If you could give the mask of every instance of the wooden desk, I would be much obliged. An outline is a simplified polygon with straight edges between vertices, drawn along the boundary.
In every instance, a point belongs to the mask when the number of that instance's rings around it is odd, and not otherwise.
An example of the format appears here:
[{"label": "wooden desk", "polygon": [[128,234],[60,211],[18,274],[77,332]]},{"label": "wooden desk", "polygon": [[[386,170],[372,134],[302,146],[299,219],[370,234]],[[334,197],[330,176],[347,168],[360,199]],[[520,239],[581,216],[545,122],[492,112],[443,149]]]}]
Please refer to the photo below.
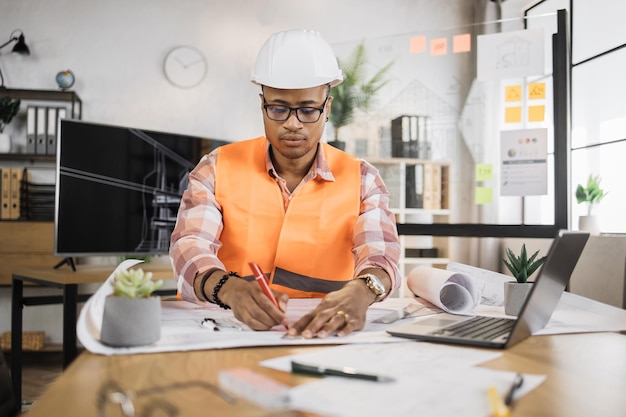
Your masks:
[{"label": "wooden desk", "polygon": [[[546,381],[514,404],[512,416],[565,416],[569,417],[610,416],[623,416],[626,406],[626,336],[614,333],[581,334],[532,337],[505,351],[501,357],[482,365],[489,368],[547,375]],[[82,417],[97,416],[97,400],[99,391],[105,381],[113,380],[126,390],[137,390],[187,381],[204,381],[217,384],[218,370],[235,367],[248,367],[290,385],[297,385],[311,378],[263,368],[258,365],[259,361],[288,354],[303,353],[320,347],[265,347],[118,356],[98,356],[85,351],[70,366],[28,410],[28,417],[46,417],[53,414],[69,417]],[[250,417],[275,415],[244,401],[231,405],[210,392],[199,387],[158,393],[151,397],[166,399],[177,407],[183,416],[235,416]],[[136,400],[136,411],[140,416],[150,396]],[[282,417],[307,415],[302,413],[290,412],[275,414]]]},{"label": "wooden desk", "polygon": [[[104,282],[114,270],[116,266],[103,266],[77,265],[75,272],[67,266],[57,269],[50,267],[15,268],[12,275],[12,298],[11,341],[12,360],[11,369],[14,393],[17,403],[21,403],[22,373],[22,330],[23,323],[22,306],[52,304],[61,302],[63,306],[63,361],[64,367],[69,365],[77,355],[77,346],[76,327],[78,303],[87,299],[90,294],[78,294],[78,285]],[[40,286],[61,289],[63,293],[62,297],[56,296],[25,297],[23,291],[25,282]],[[154,279],[173,279],[174,275],[170,266],[166,264],[140,264],[142,270],[153,272]],[[164,290],[160,294],[173,294],[176,290]]]}]

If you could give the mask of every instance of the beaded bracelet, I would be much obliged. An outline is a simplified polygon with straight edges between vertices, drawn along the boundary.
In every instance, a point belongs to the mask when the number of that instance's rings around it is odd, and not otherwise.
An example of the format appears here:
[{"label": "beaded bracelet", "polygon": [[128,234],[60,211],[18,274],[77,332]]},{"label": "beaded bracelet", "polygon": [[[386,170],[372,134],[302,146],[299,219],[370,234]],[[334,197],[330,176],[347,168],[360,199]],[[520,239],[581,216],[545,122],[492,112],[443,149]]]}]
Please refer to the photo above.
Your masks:
[{"label": "beaded bracelet", "polygon": [[219,268],[213,268],[211,269],[205,273],[201,280],[200,289],[201,293],[205,300],[210,302],[211,299],[208,296],[205,291],[205,286],[206,282],[209,278],[214,272],[219,270]]},{"label": "beaded bracelet", "polygon": [[237,273],[232,271],[227,274],[223,275],[216,285],[213,290],[212,295],[213,302],[225,310],[229,310],[231,306],[229,306],[224,303],[219,299],[218,294],[221,288],[228,279],[232,276],[240,277]]}]

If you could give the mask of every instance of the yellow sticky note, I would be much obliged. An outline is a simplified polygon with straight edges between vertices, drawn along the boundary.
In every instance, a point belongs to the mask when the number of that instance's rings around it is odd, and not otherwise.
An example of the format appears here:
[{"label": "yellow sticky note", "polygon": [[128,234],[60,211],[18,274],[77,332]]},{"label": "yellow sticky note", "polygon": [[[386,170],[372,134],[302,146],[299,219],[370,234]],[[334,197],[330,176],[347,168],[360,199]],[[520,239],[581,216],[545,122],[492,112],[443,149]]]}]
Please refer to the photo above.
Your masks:
[{"label": "yellow sticky note", "polygon": [[505,122],[508,123],[520,123],[521,121],[521,112],[522,108],[519,106],[515,106],[517,107],[506,107],[505,110]]},{"label": "yellow sticky note", "polygon": [[530,83],[528,87],[528,96],[530,100],[541,99],[545,99],[545,83]]},{"label": "yellow sticky note", "polygon": [[435,39],[432,39],[430,43],[430,52],[432,56],[442,55],[446,55],[448,46],[447,43],[447,38],[439,38]]},{"label": "yellow sticky note", "polygon": [[468,32],[468,34],[462,34],[453,36],[453,53],[467,52],[471,51],[471,36]]},{"label": "yellow sticky note", "polygon": [[424,36],[414,36],[410,38],[410,46],[409,44],[410,53],[422,53],[426,51],[426,37]]},{"label": "yellow sticky note", "polygon": [[476,181],[483,181],[492,180],[493,178],[493,168],[492,164],[477,164],[475,168],[475,175]]},{"label": "yellow sticky note", "polygon": [[546,106],[541,105],[539,106],[529,106],[528,109],[528,121],[531,122],[539,122],[544,121],[545,107]]},{"label": "yellow sticky note", "polygon": [[510,86],[506,86],[505,89],[505,101],[508,102],[512,102],[521,101],[522,95],[522,89],[521,85],[514,85]]},{"label": "yellow sticky note", "polygon": [[478,205],[487,204],[491,204],[493,200],[493,189],[490,187],[475,187],[475,204]]}]

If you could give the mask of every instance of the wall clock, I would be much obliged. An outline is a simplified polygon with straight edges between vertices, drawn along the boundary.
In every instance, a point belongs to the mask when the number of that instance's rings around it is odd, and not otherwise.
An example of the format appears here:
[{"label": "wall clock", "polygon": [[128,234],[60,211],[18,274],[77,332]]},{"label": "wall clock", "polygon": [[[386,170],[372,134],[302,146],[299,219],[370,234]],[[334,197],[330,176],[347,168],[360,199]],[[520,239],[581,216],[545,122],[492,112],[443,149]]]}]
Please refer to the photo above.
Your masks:
[{"label": "wall clock", "polygon": [[198,50],[190,46],[178,46],[171,50],[165,57],[163,67],[165,77],[172,85],[182,88],[190,88],[196,86],[201,83],[206,76],[208,67],[207,61],[203,54]]}]

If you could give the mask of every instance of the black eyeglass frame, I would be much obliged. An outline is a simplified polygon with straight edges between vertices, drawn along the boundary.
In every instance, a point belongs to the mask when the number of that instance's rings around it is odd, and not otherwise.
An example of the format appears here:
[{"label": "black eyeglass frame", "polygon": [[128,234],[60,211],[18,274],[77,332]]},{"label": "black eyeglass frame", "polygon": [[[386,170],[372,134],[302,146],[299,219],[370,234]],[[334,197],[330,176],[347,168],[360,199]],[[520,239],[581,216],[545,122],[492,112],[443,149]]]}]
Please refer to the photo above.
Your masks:
[{"label": "black eyeglass frame", "polygon": [[[320,120],[321,116],[324,111],[330,95],[327,95],[322,105],[320,108],[308,106],[300,107],[291,107],[283,105],[277,104],[268,104],[263,95],[263,107],[268,118],[273,121],[284,122],[290,118],[292,113],[295,113],[296,117],[299,122],[308,124],[317,122]],[[304,109],[311,110],[317,110],[319,113],[317,119],[313,121],[304,121],[300,119],[299,111]],[[268,107],[277,107],[290,110],[289,111],[284,119],[276,119],[271,117],[268,111]]]}]

